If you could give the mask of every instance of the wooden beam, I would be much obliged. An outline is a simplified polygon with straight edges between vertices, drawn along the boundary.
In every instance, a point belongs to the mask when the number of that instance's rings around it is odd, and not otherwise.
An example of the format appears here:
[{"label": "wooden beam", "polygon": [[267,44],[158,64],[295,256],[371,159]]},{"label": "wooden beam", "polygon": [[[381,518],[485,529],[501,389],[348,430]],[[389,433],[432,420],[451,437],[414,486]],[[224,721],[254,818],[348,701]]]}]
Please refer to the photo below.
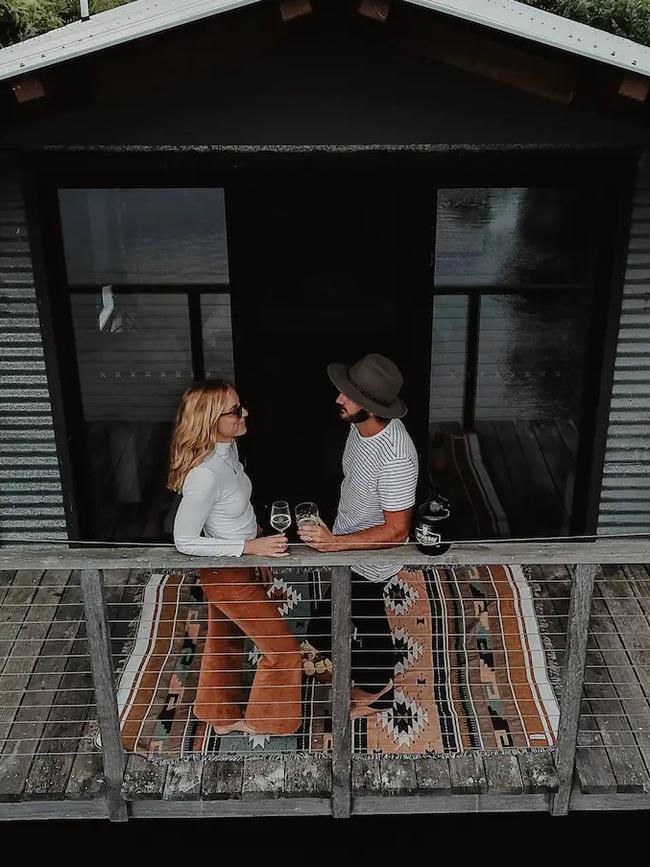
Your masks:
[{"label": "wooden beam", "polygon": [[115,682],[110,645],[110,633],[104,595],[103,577],[100,571],[94,570],[81,573],[81,578],[89,651],[89,659],[92,671],[99,726],[101,735],[107,798],[110,821],[123,822],[128,820],[126,803],[122,796],[122,788],[124,768],[124,754],[121,742],[120,727],[115,688]]},{"label": "wooden beam", "polygon": [[44,97],[46,93],[44,85],[41,78],[36,75],[27,75],[18,79],[13,83],[12,88],[17,102],[23,103]]},{"label": "wooden beam", "polygon": [[567,624],[567,639],[564,669],[562,679],[562,691],[556,759],[556,765],[558,780],[558,791],[552,800],[552,815],[566,815],[569,809],[575,764],[576,748],[586,660],[590,617],[597,566],[591,565],[577,565],[574,570]]},{"label": "wooden beam", "polygon": [[438,16],[425,18],[409,10],[407,17],[396,26],[396,34],[405,49],[422,54],[434,60],[469,71],[498,82],[566,104],[573,99],[575,83],[574,67],[568,62],[556,57],[545,57],[533,51],[527,51],[495,35],[443,20]]},{"label": "wooden beam", "polygon": [[282,0],[279,5],[280,13],[283,22],[287,22],[304,16],[311,13],[313,10],[310,0]]},{"label": "wooden beam", "polygon": [[372,20],[382,23],[386,22],[392,6],[392,0],[361,0],[358,11],[362,15]]},{"label": "wooden beam", "polygon": [[351,571],[349,567],[332,568],[331,583],[333,671],[332,692],[332,731],[333,745],[332,768],[332,813],[335,818],[346,818],[350,816],[351,806],[351,725],[350,718],[351,664]]},{"label": "wooden beam", "polygon": [[[420,553],[413,543],[382,550],[357,552],[352,551],[321,553],[300,544],[292,545],[291,554],[281,561],[284,568],[297,567],[306,568],[348,566],[360,561],[381,566],[402,564],[432,566],[551,564],[562,565],[569,563],[596,564],[644,564],[650,562],[650,541],[642,538],[617,539],[607,537],[589,542],[572,541],[544,542],[454,542],[444,555],[430,557]],[[65,544],[42,544],[0,548],[0,572],[20,569],[186,569],[232,567],[232,558],[188,556],[180,553],[172,546],[142,547],[138,546],[70,548]],[[278,566],[274,558],[246,556],[245,567]]]},{"label": "wooden beam", "polygon": [[619,95],[638,102],[644,102],[650,91],[650,80],[639,76],[627,75],[621,81],[618,91]]}]

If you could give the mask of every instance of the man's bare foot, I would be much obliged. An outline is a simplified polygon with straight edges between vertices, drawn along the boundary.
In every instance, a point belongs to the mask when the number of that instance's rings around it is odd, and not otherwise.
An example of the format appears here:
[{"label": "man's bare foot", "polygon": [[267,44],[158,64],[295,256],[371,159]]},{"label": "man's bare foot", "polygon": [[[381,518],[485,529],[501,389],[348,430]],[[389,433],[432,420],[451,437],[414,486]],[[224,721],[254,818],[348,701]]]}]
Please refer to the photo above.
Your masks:
[{"label": "man's bare foot", "polygon": [[391,680],[383,689],[376,693],[371,693],[356,687],[352,689],[351,696],[352,704],[355,705],[366,706],[372,704],[388,692],[393,689],[393,681]]},{"label": "man's bare foot", "polygon": [[[383,706],[377,707],[376,704],[385,696],[389,695],[392,701],[392,693],[394,685],[392,679],[382,690],[377,693],[372,694],[358,688],[354,688],[351,695],[352,703],[350,718],[353,720],[362,717],[370,716],[380,712],[385,709]],[[385,698],[384,704],[389,704],[389,698]]]},{"label": "man's bare foot", "polygon": [[303,657],[303,668],[304,672],[307,677],[313,677],[320,683],[331,683],[333,667],[331,660],[322,654],[307,641],[303,641],[300,646]]},{"label": "man's bare foot", "polygon": [[352,706],[350,713],[350,719],[353,720],[363,717],[371,716],[382,712],[381,709],[373,708],[366,705],[357,704]]}]

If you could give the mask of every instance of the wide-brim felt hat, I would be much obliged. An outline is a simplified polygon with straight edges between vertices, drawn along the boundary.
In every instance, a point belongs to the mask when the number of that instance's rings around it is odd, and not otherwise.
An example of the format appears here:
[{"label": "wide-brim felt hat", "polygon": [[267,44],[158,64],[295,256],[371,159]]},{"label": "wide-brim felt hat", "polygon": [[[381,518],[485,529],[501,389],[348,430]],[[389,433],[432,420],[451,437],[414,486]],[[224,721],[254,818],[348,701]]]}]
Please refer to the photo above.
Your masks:
[{"label": "wide-brim felt hat", "polygon": [[330,363],[327,368],[328,376],[335,386],[347,397],[374,415],[385,418],[401,418],[407,414],[406,403],[398,396],[403,384],[403,377],[396,364],[384,356],[377,354],[369,354],[351,366],[343,363]]}]

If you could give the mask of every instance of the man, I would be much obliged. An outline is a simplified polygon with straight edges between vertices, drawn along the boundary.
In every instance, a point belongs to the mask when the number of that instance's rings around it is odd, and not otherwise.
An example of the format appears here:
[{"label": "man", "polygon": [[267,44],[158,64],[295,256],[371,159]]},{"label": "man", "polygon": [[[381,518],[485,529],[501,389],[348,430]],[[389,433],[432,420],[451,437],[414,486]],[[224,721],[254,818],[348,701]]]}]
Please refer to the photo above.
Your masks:
[{"label": "man", "polygon": [[[332,531],[324,525],[299,529],[300,538],[309,546],[323,552],[335,550],[368,550],[400,544],[408,538],[418,476],[418,457],[411,438],[400,420],[408,410],[399,395],[404,380],[396,364],[380,354],[369,354],[352,366],[336,363],[328,365],[328,375],[340,392],[336,400],[341,418],[351,425],[343,456],[344,475],[336,519]],[[395,652],[384,601],[384,584],[403,567],[361,564],[352,565],[352,617],[356,633],[352,662],[352,717],[365,716],[392,705]]]}]

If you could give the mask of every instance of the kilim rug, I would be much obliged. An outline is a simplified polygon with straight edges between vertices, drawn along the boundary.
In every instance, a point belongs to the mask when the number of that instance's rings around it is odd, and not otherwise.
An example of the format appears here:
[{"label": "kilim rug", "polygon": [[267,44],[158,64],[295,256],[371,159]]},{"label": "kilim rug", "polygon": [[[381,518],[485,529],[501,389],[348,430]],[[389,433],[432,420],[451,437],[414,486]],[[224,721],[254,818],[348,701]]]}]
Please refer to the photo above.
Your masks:
[{"label": "kilim rug", "polygon": [[[554,745],[559,717],[555,660],[536,610],[534,590],[520,567],[405,568],[385,585],[385,602],[395,645],[401,657],[395,668],[395,691],[392,709],[352,723],[354,750],[359,752],[456,754],[470,749],[488,750],[547,748]],[[331,748],[330,688],[306,679],[304,686],[304,725],[297,735],[281,737],[216,736],[210,726],[197,720],[192,712],[206,628],[206,607],[195,573],[152,573],[147,580],[133,637],[121,660],[117,696],[125,749],[160,758],[206,757],[223,753],[321,751]],[[306,631],[312,600],[323,597],[326,572],[278,569],[269,593],[299,636]],[[260,653],[249,641],[243,660],[244,678],[250,683]]]}]

